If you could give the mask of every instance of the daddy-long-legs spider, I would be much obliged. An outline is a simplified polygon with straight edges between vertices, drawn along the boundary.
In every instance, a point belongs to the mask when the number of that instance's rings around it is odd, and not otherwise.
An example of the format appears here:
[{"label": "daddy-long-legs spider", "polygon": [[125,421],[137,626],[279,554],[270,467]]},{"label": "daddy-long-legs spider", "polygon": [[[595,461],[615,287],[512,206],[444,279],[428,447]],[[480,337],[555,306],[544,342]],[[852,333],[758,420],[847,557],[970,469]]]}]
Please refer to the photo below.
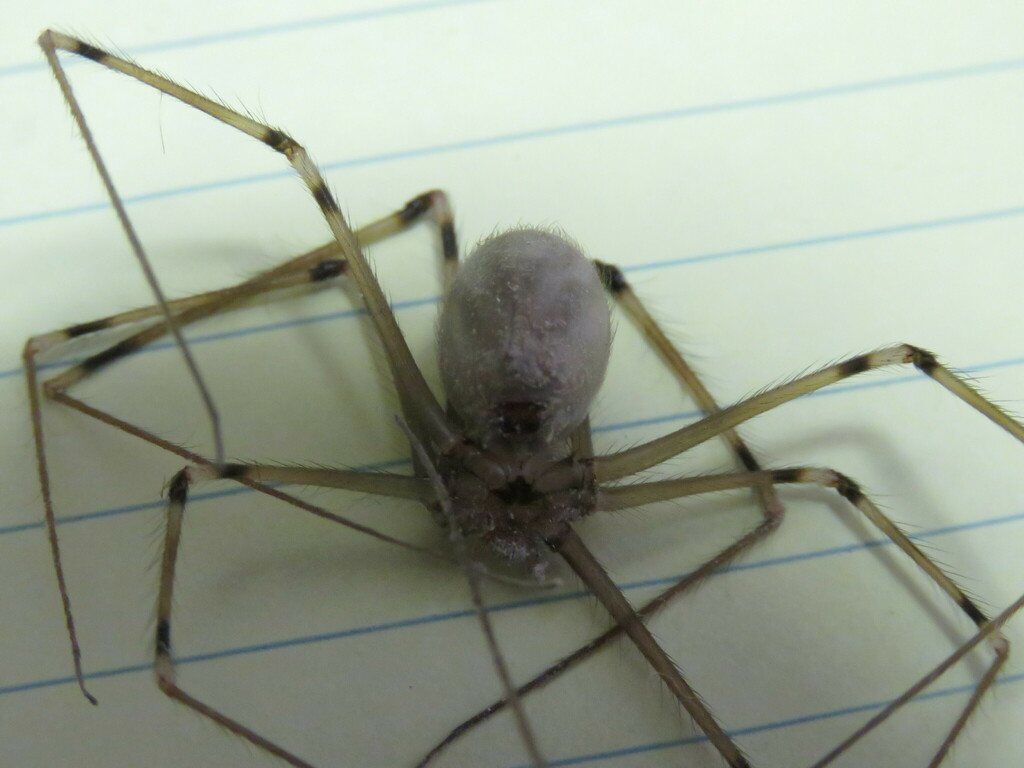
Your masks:
[{"label": "daddy-long-legs spider", "polygon": [[[197,554],[193,554],[193,558],[197,559],[201,556]],[[629,546],[628,542],[624,541],[623,540],[623,545],[627,547]],[[406,262],[402,262],[405,264],[409,263],[408,261],[404,261]],[[625,564],[620,563],[620,567],[621,567]],[[675,522],[678,523],[678,519],[676,519]],[[193,553],[195,552],[194,548],[193,550],[192,549]],[[778,372],[781,373],[781,371]],[[627,526],[629,525],[628,523]],[[625,538],[627,537],[622,537]]]}]

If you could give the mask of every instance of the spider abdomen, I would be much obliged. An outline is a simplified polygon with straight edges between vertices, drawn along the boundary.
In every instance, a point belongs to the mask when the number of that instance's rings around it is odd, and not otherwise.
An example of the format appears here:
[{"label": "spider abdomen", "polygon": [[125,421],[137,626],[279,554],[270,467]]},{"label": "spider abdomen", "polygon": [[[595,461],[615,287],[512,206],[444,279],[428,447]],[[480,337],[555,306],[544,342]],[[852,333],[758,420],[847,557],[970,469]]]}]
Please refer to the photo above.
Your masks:
[{"label": "spider abdomen", "polygon": [[610,318],[606,295],[592,262],[566,237],[545,230],[522,228],[492,236],[478,245],[458,272],[446,296],[438,323],[439,365],[449,404],[467,437],[486,445],[497,439],[526,443],[551,443],[564,439],[585,417],[605,374],[610,346]]}]

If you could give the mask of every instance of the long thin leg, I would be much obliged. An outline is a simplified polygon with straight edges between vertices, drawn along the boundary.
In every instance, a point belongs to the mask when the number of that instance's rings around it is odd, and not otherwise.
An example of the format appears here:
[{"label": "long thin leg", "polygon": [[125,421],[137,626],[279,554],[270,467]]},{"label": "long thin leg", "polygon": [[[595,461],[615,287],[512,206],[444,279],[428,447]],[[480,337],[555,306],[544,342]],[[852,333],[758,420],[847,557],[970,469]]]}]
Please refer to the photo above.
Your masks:
[{"label": "long thin leg", "polygon": [[[166,304],[172,313],[171,321],[162,319],[134,333],[66,370],[43,384],[44,391],[49,398],[170,333],[171,327],[181,327],[223,312],[242,302],[268,292],[298,284],[318,282],[342,274],[345,262],[335,259],[325,259],[319,256],[325,249],[319,248],[286,263],[278,269],[232,287],[194,296]],[[91,322],[81,324],[30,339],[25,350],[34,356],[48,348],[53,340],[70,339],[132,322],[151,313],[159,316],[163,313],[158,305],[128,312]]]},{"label": "long thin leg", "polygon": [[[985,619],[980,610],[939,570],[942,579],[952,587],[951,596],[972,620],[981,614],[978,633],[926,676],[870,720],[812,768],[822,768],[911,699],[982,640],[989,640],[997,656],[976,686],[970,700],[953,725],[929,766],[933,768],[939,764],[975,709],[983,694],[993,683],[1008,654],[1008,642],[998,632],[999,626],[1021,608],[1023,597],[991,622]],[[759,487],[767,484],[800,483],[820,484],[857,498],[852,482],[835,472],[814,468],[803,468],[678,479],[602,490],[599,504],[604,510],[627,508],[659,500],[745,487]],[[754,529],[693,572],[635,611],[638,617],[645,621],[666,606],[670,600],[693,587],[736,558],[765,535]],[[517,695],[523,696],[548,684],[623,634],[623,626],[615,625],[518,688]],[[416,768],[422,768],[458,738],[503,710],[508,704],[501,698],[457,726],[425,756]],[[885,516],[861,493],[856,504],[861,511],[869,504],[873,515]],[[912,542],[907,541],[912,559],[926,558]],[[887,519],[886,524],[894,529],[897,538],[906,540],[906,536]],[[905,552],[903,545],[893,539]]]},{"label": "long thin leg", "polygon": [[[605,288],[618,305],[638,327],[686,392],[691,396],[706,415],[720,411],[720,407],[703,383],[635,294],[621,270],[615,265],[595,260],[595,266]],[[771,483],[754,487],[763,515],[763,522],[635,612],[641,620],[645,620],[675,597],[692,588],[766,538],[781,525],[785,511]],[[604,633],[542,672],[530,681],[517,689],[517,695],[522,696],[549,683],[566,671],[595,653],[624,632],[623,626],[616,624]],[[424,766],[456,740],[506,707],[508,703],[502,698],[455,727],[426,755],[419,765]],[[758,471],[761,465],[736,431],[728,428],[720,433],[733,452],[740,466],[750,471]],[[574,454],[581,457],[593,456],[589,420],[579,428],[573,437]]]},{"label": "long thin leg", "polygon": [[[909,345],[900,345],[853,358],[770,390],[710,416],[702,421],[632,449],[608,456],[594,458],[594,470],[599,482],[621,478],[643,470],[712,437],[725,428],[733,427],[778,405],[867,370],[893,364],[912,364],[1018,439],[1024,442],[1024,427],[1000,408],[983,397],[964,380],[939,363],[932,353]],[[833,480],[822,484],[831,485],[859,509],[945,591],[979,627],[983,627],[988,620],[973,602],[885,516],[860,491],[856,484],[834,472]],[[933,763],[938,764],[960,732],[984,693],[993,683],[998,669],[1006,662],[1008,647],[1000,635],[993,643],[996,657],[965,709],[947,736]],[[625,506],[633,506],[645,493],[642,484],[633,488],[637,493],[624,492],[618,499]]]},{"label": "long thin leg", "polygon": [[[39,478],[49,543],[71,647],[75,676],[84,695],[92,704],[97,701],[85,688],[80,649],[60,554],[43,429],[36,358],[45,351],[65,341],[127,324],[163,317],[164,307],[154,305],[32,337],[26,343],[23,354]],[[337,258],[341,248],[335,241],[305,253],[237,285],[166,303],[177,327],[217,314],[259,294],[306,283],[318,283],[344,273],[346,262]],[[166,334],[170,325],[164,318],[43,383],[42,388],[47,397],[198,464],[205,462],[201,457],[68,395],[68,388],[113,362],[126,356]],[[361,244],[370,244],[404,231],[426,216],[436,224],[447,280],[454,273],[458,256],[450,207],[443,192],[433,190],[415,197],[394,213],[364,227],[356,233]],[[254,482],[251,487],[268,493],[267,487]],[[291,496],[281,495],[284,500],[295,500]],[[366,529],[372,535],[381,536],[370,529]],[[338,522],[350,523],[336,516]]]},{"label": "long thin leg", "polygon": [[888,538],[912,559],[943,591],[947,593],[974,623],[981,628],[988,620],[985,615],[933,561],[929,558],[863,493],[855,482],[841,473],[828,469],[798,468],[664,480],[618,487],[604,487],[599,490],[597,508],[603,511],[628,509],[658,501],[731,489],[772,484],[805,483],[817,484],[834,489],[855,507]]},{"label": "long thin leg", "polygon": [[[166,302],[179,327],[200,317],[187,317],[183,321],[181,312],[205,306],[211,316],[246,300],[266,293],[302,285],[322,283],[345,272],[346,264],[341,257],[341,246],[333,240],[239,284]],[[446,284],[450,281],[458,265],[458,254],[451,210],[446,194],[439,190],[431,190],[410,200],[399,210],[357,230],[354,235],[362,248],[405,231],[427,217],[436,225]],[[151,305],[34,336],[29,340],[33,353],[37,355],[70,340],[109,329],[162,316],[162,308],[158,305]],[[164,321],[164,333],[169,332]]]},{"label": "long thin leg", "polygon": [[[167,302],[175,326],[181,327],[220,313],[262,294],[299,285],[320,283],[346,273],[348,263],[340,258],[342,248],[335,242],[330,242],[234,286]],[[446,196],[438,189],[414,197],[399,210],[358,230],[355,234],[360,245],[369,245],[405,231],[427,215],[437,226],[446,279],[450,279],[457,263],[457,251],[450,208]],[[85,360],[46,382],[43,387],[48,394],[64,390],[112,363],[170,333],[170,322],[161,320]],[[162,307],[155,305],[88,322],[29,338],[25,350],[35,356],[59,343],[126,324],[162,316]]]},{"label": "long thin leg", "polygon": [[[612,510],[627,509],[656,501],[743,487],[756,487],[767,484],[811,483],[834,489],[855,507],[892,542],[911,558],[918,567],[949,596],[981,631],[988,626],[989,620],[982,610],[862,492],[855,481],[831,469],[798,468],[678,479],[600,489],[598,497],[598,510]],[[972,696],[947,735],[931,764],[937,765],[960,733],[984,694],[993,684],[1000,668],[1005,664],[1009,654],[1009,642],[997,632],[988,636],[995,658],[976,686]]]},{"label": "long thin leg", "polygon": [[[982,642],[986,640],[1000,642],[998,636],[1003,626],[1010,618],[1024,607],[1024,596],[1021,596],[1001,613],[976,632],[974,636],[890,703],[860,728],[812,766],[811,768],[824,768],[865,735],[882,723],[904,704],[915,697]],[[983,690],[979,684],[967,705],[927,768],[936,768],[948,753],[955,737],[960,731],[975,708]],[[998,668],[994,666],[987,671],[983,682],[990,684],[989,677],[993,682]]]},{"label": "long thin leg", "polygon": [[911,364],[1015,437],[1024,443],[1024,426],[996,405],[987,400],[963,379],[938,362],[933,353],[911,345],[903,344],[860,355],[769,390],[715,413],[700,421],[664,436],[627,450],[594,459],[594,473],[599,484],[620,479],[652,467],[758,415],[790,401],[863,372],[887,366]]},{"label": "long thin leg", "polygon": [[[666,437],[624,452],[595,460],[595,475],[600,479],[611,479],[629,475],[653,465],[669,457],[664,452],[670,445],[682,452],[702,441],[779,404],[863,371],[895,363],[912,363],[947,389],[1019,439],[1024,441],[1024,427],[997,406],[983,397],[965,381],[940,364],[932,353],[906,344],[852,359],[770,391],[728,409],[732,414],[719,413]],[[853,482],[839,475],[834,486],[921,567],[961,608],[981,628],[988,619],[944,573],[926,556],[869,500],[864,497]],[[598,263],[599,271],[614,294],[619,285],[626,309],[665,358],[671,360],[675,351],[614,268]],[[1009,647],[1000,635],[993,640],[996,657],[934,758],[932,765],[938,765],[962,729],[1007,658]],[[643,484],[620,490],[626,492],[616,502],[616,508],[636,506],[644,497]],[[727,438],[742,458],[745,447],[733,433]]]},{"label": "long thin leg", "polygon": [[672,693],[727,762],[730,768],[749,768],[749,763],[684,678],[677,667],[663,650],[607,573],[589,551],[578,536],[568,525],[547,540],[548,545],[562,556],[630,638]]},{"label": "long thin leg", "polygon": [[314,768],[310,764],[233,719],[228,717],[182,690],[176,683],[175,666],[171,649],[171,619],[174,576],[185,508],[190,483],[188,469],[181,471],[173,478],[169,487],[169,499],[157,607],[157,621],[154,668],[158,685],[165,694],[200,713],[244,739],[278,757],[297,768]]},{"label": "long thin leg", "polygon": [[[215,476],[229,477],[288,501],[335,522],[340,521],[332,514],[257,483],[252,476],[261,471],[268,473],[275,468],[229,464],[219,469],[208,463],[200,466],[187,467],[176,474],[169,486],[169,499],[158,595],[154,669],[159,688],[168,696],[200,713],[244,739],[298,768],[314,768],[309,763],[183,690],[177,683],[171,640],[171,628],[174,578],[188,492],[192,483]],[[429,496],[422,488],[429,482],[432,490],[436,490],[436,475],[434,481],[381,474],[323,470],[322,479],[337,480],[343,476],[348,482],[322,483],[327,485],[371,492],[380,495],[423,499]],[[496,650],[494,638],[479,592],[479,579],[488,575],[463,562],[464,566],[472,571],[470,585],[489,641]],[[546,764],[538,751],[529,727],[520,711],[520,720],[525,743],[537,768],[543,768]],[[464,560],[463,553],[449,559]],[[390,541],[408,547],[404,542]]]},{"label": "long thin leg", "polygon": [[[777,527],[773,519],[769,518],[727,547],[689,574],[640,607],[635,609],[635,613],[642,621],[646,621],[665,607],[675,598],[693,589],[721,569],[725,567],[763,539]],[[517,696],[522,697],[549,684],[623,635],[624,629],[621,625],[615,624],[603,633],[544,670],[516,689]],[[506,699],[498,699],[454,728],[417,764],[417,768],[423,768],[456,740],[503,710],[509,705]]]},{"label": "long thin leg", "polygon": [[[158,89],[262,141],[286,157],[308,187],[339,244],[385,350],[403,412],[412,432],[431,459],[455,451],[461,444],[446,416],[415,363],[380,287],[319,171],[299,144],[282,132],[257,122],[126,61],[75,39],[48,30],[40,37],[40,43],[77,122],[138,260],[148,275],[169,326],[192,369],[192,375],[204,397],[214,430],[218,466],[224,463],[216,412],[192,362],[186,345],[155,280],[140,241],[134,231],[122,201],[115,190],[56,54],[58,48],[77,53]],[[192,703],[179,693],[176,697],[186,703]],[[194,708],[203,713],[203,707],[197,703]]]},{"label": "long thin leg", "polygon": [[[63,393],[58,393],[55,400],[116,429],[139,438],[191,462],[192,470],[204,478],[224,477],[226,472],[236,472],[229,478],[266,495],[273,497],[314,515],[367,535],[386,543],[447,560],[453,559],[440,552],[405,542],[309,503],[299,498],[246,476],[245,472],[234,469],[245,465],[226,464],[218,468],[213,462],[189,450]],[[357,490],[373,487],[386,495],[402,498],[412,498],[420,490],[414,490],[416,478],[380,473],[351,472],[350,485],[342,486],[340,480],[330,487],[347,487]],[[374,484],[374,478],[382,478],[381,482]],[[344,476],[346,471],[341,471],[339,477]],[[389,479],[397,481],[392,484]]]},{"label": "long thin leg", "polygon": [[[707,415],[718,412],[722,409],[676,346],[672,343],[635,293],[622,272],[617,266],[599,261],[595,261],[602,282],[617,303],[640,329],[648,343],[653,347],[684,388],[693,398],[701,410]],[[754,455],[736,431],[732,429],[725,429],[719,433],[732,450],[741,466],[748,471],[758,471],[761,467]],[[755,489],[766,518],[778,518],[777,525],[785,512],[772,486],[766,486]]]},{"label": "long thin leg", "polygon": [[[323,178],[303,147],[282,131],[270,127],[123,59],[76,39],[48,29],[38,39],[83,136],[138,260],[149,273],[149,263],[121,200],[114,187],[56,53],[61,49],[88,58],[110,69],[127,75],[261,141],[285,156],[310,190],[339,245],[383,344],[406,419],[426,448],[435,455],[452,449],[458,441],[441,407],[415,363],[380,286]],[[165,309],[165,315],[171,316],[161,296],[159,302]],[[187,349],[178,333],[179,345],[184,353]]]},{"label": "long thin leg", "polygon": [[406,433],[414,456],[427,475],[435,493],[435,503],[446,522],[453,547],[466,575],[475,612],[486,640],[496,671],[510,703],[519,733],[534,768],[547,768],[547,763],[541,754],[534,732],[526,716],[521,700],[516,696],[510,672],[498,645],[497,637],[481,589],[481,575],[473,563],[453,510],[447,489],[426,452],[403,422],[402,427]]},{"label": "long thin leg", "polygon": [[[334,241],[293,258],[269,271],[236,285],[168,301],[167,305],[178,325],[182,325],[182,312],[200,307],[212,307],[211,314],[226,310],[247,299],[270,292],[307,284],[318,284],[343,273],[345,263],[336,257],[338,253],[337,245]],[[130,324],[134,324],[162,316],[162,308],[158,305],[150,305],[94,320],[76,324],[60,329],[31,337],[28,344],[35,356],[74,339]],[[165,320],[162,324],[167,333]]]},{"label": "long thin leg", "polygon": [[97,704],[97,700],[85,687],[81,661],[81,653],[74,621],[61,558],[50,482],[43,435],[36,368],[32,357],[26,349],[23,359],[26,373],[37,466],[49,544],[61,599],[67,633],[70,641],[74,673],[81,692],[90,703]]}]

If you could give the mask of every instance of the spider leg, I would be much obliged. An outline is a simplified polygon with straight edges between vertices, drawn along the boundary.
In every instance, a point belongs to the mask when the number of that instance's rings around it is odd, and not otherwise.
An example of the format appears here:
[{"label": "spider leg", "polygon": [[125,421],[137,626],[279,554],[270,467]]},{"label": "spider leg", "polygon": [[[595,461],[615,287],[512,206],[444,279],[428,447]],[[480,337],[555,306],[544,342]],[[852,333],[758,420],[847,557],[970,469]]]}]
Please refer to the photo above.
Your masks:
[{"label": "spider leg", "polygon": [[[619,306],[639,328],[648,342],[655,350],[705,414],[717,413],[721,408],[698,376],[634,292],[620,269],[615,265],[594,261],[604,285]],[[730,447],[741,467],[749,471],[758,471],[761,467],[753,453],[734,429],[725,429],[719,434]],[[776,528],[781,522],[784,510],[772,486],[763,486],[755,489],[766,519],[774,519]]]},{"label": "spider leg", "polygon": [[[634,610],[641,621],[645,621],[668,605],[672,599],[696,587],[716,572],[729,564],[758,542],[762,541],[775,527],[771,519],[764,521],[696,569],[646,603]],[[542,688],[622,636],[624,628],[616,623],[592,640],[550,666],[516,689],[516,694],[521,698],[533,691]],[[417,768],[428,765],[434,758],[462,736],[508,707],[508,699],[502,698],[495,701],[455,727],[417,764]]]},{"label": "spider leg", "polygon": [[[338,258],[342,248],[333,240],[234,286],[166,302],[172,316],[170,321],[163,317],[164,310],[159,304],[125,312],[32,337],[26,343],[23,351],[37,466],[49,544],[71,648],[75,677],[84,696],[94,705],[97,699],[85,688],[80,649],[61,558],[43,428],[37,358],[45,352],[73,339],[126,325],[158,318],[153,323],[43,383],[41,388],[46,397],[178,455],[197,466],[210,463],[198,455],[67,394],[71,386],[169,333],[171,324],[180,327],[228,310],[252,297],[298,285],[322,283],[345,272],[347,262]],[[410,200],[399,210],[365,226],[355,233],[361,245],[368,245],[404,231],[426,217],[436,225],[447,279],[453,274],[458,258],[450,206],[443,192],[433,189]],[[346,525],[349,521],[303,503],[296,505]],[[266,494],[272,489],[252,479],[246,484]],[[381,488],[380,475],[372,475],[362,481],[363,486],[375,483]],[[272,494],[294,505],[299,500],[276,491]],[[366,528],[365,532],[378,537],[383,535]]]},{"label": "spider leg", "polygon": [[932,352],[907,344],[901,344],[850,358],[766,391],[712,414],[698,422],[625,451],[594,458],[594,474],[599,483],[620,479],[652,467],[758,415],[785,403],[866,371],[889,366],[911,364],[1019,440],[1024,443],[1024,426],[995,404],[986,399],[965,380],[940,363]]},{"label": "spider leg", "polygon": [[230,463],[220,467],[208,467],[209,478],[241,480],[246,479],[262,484],[296,484],[305,486],[337,488],[388,497],[415,500],[427,504],[435,498],[432,485],[420,477],[374,472],[328,468],[317,468],[237,463]]},{"label": "spider leg", "polygon": [[[319,508],[255,481],[251,475],[280,469],[286,476],[289,469],[230,464],[218,467],[207,462],[200,466],[185,467],[176,474],[169,485],[167,514],[157,602],[157,617],[154,668],[158,686],[166,695],[203,715],[244,739],[298,768],[314,768],[310,764],[234,719],[186,692],[178,685],[171,641],[171,631],[174,577],[189,489],[196,481],[221,477],[233,479],[282,499],[329,520],[344,523],[364,532],[372,532],[364,527],[349,522]],[[343,472],[339,470],[299,470],[301,472],[319,473],[322,479],[335,481],[318,484],[364,491],[401,498],[435,498],[429,491],[436,491],[436,475],[432,483],[426,479],[360,472]],[[544,765],[526,725],[526,743],[535,757],[534,764],[540,768]],[[374,533],[377,537],[413,550],[426,552],[447,559],[453,558],[426,550]],[[474,599],[479,599],[478,586],[482,574],[473,571],[472,585],[476,585]],[[489,627],[487,615],[480,602],[482,622]],[[297,481],[307,485],[310,478],[295,480],[284,478],[283,482]]]},{"label": "spider leg", "polygon": [[[347,273],[347,262],[341,256],[342,247],[333,240],[236,285],[167,302],[175,326],[180,327],[223,312],[263,294],[301,285],[315,285]],[[354,235],[361,246],[370,245],[405,231],[428,215],[436,224],[447,281],[457,265],[457,251],[451,213],[446,194],[433,189],[410,200],[399,210],[357,230]],[[44,383],[47,394],[62,391],[99,370],[164,336],[170,332],[171,321],[161,320],[94,355]],[[79,337],[162,316],[161,305],[152,305],[32,337],[26,343],[26,352],[35,357],[55,346]]]},{"label": "spider leg", "polygon": [[[937,766],[947,753],[986,691],[992,686],[999,671],[1009,657],[1009,643],[1003,635],[990,627],[991,622],[977,605],[887,516],[860,489],[858,484],[845,475],[830,469],[810,468],[787,469],[665,480],[619,487],[601,488],[596,508],[606,511],[626,509],[662,500],[744,487],[756,487],[768,484],[811,483],[834,489],[855,507],[893,543],[912,559],[917,566],[943,591],[947,594],[988,639],[995,657],[976,686],[967,704],[948,733],[929,766]],[[897,700],[899,704],[886,709],[883,716],[871,720],[869,728],[862,729],[820,762],[815,764],[814,768],[828,764],[851,744],[880,723],[911,697],[904,696]]]},{"label": "spider leg", "polygon": [[[177,323],[192,322],[201,318],[182,314],[203,307],[203,317],[225,311],[243,301],[266,293],[301,285],[321,283],[344,272],[344,262],[336,258],[339,251],[336,243],[331,242],[294,258],[268,271],[236,285],[168,301],[167,305]],[[33,355],[39,355],[74,339],[163,316],[160,305],[150,305],[34,336],[29,341]],[[169,332],[166,321],[161,324],[163,336]]]},{"label": "spider leg", "polygon": [[[599,481],[615,479],[640,471],[724,432],[747,420],[776,406],[858,373],[887,365],[911,363],[1018,439],[1024,441],[1024,427],[1001,409],[983,397],[964,380],[939,363],[931,353],[909,345],[902,345],[855,357],[771,390],[725,409],[708,409],[710,416],[665,437],[608,457],[595,457],[595,472]],[[779,519],[767,513],[774,507],[766,505],[766,520],[681,580],[636,610],[636,615],[645,620],[663,608],[674,597],[692,588],[738,557],[777,528]],[[522,696],[547,684],[621,635],[622,627],[614,626],[540,673],[517,689],[517,695]],[[505,708],[506,701],[498,700],[458,725],[433,748],[419,765],[425,765],[458,738]],[[985,617],[966,597],[960,602],[961,591],[925,556],[919,553],[927,565],[922,565],[915,555],[910,555],[933,579],[948,582],[943,588],[979,626],[984,626]],[[670,359],[673,349],[653,320],[647,321],[641,305],[637,318],[649,339]],[[611,291],[619,282],[621,275],[598,262],[598,268]],[[904,535],[879,512],[885,522],[877,524],[889,537]],[[940,750],[940,758],[962,727],[959,721]],[[992,668],[979,685],[982,691],[991,685]],[[748,483],[760,494],[770,483]],[[737,452],[742,463],[748,466],[743,443]],[[974,709],[978,696],[977,691],[967,708]],[[650,461],[656,449],[661,458]],[[997,657],[993,669],[1004,663]],[[959,720],[965,720],[969,712],[965,711]],[[919,551],[908,541],[913,552]]]},{"label": "spider leg", "polygon": [[508,666],[499,648],[495,630],[481,590],[481,575],[473,563],[458,524],[447,489],[425,451],[405,424],[398,420],[406,434],[417,464],[422,467],[434,491],[434,498],[447,522],[453,548],[466,576],[475,612],[488,646],[498,676],[507,694],[521,739],[534,768],[546,768],[547,764],[539,749],[533,729],[516,694]]},{"label": "spider leg", "polygon": [[[636,295],[618,266],[595,260],[595,266],[604,286],[616,303],[640,329],[646,339],[677,379],[685,392],[689,394],[706,415],[720,411],[719,405],[695,372]],[[781,525],[785,511],[772,485],[766,483],[753,487],[764,517],[762,522],[689,574],[635,611],[636,615],[642,622],[664,607],[675,597],[693,588],[767,537]],[[580,663],[623,634],[624,626],[617,624],[549,667],[516,689],[516,695],[521,697],[550,683],[570,668]],[[507,700],[499,699],[455,727],[435,745],[418,765],[425,766],[450,745],[477,726],[506,708]],[[760,465],[754,454],[735,430],[727,428],[720,433],[733,452],[740,466],[750,471],[759,471]],[[584,457],[594,456],[588,418],[572,435],[573,454]]]},{"label": "spider leg", "polygon": [[[1022,596],[976,632],[974,636],[945,659],[879,712],[810,768],[822,768],[844,752],[857,741],[884,721],[901,706],[915,697],[982,642],[999,636],[1000,630],[1009,619],[1024,607],[1024,596]],[[981,682],[975,689],[970,699],[927,768],[934,768],[939,765],[949,751],[956,736],[960,733],[987,687],[993,683],[998,670],[994,665],[986,673]]]},{"label": "spider leg", "polygon": [[169,500],[161,566],[157,610],[157,621],[154,668],[158,685],[165,694],[207,717],[235,734],[298,768],[313,768],[313,766],[216,709],[195,698],[181,689],[176,682],[175,664],[171,649],[171,620],[174,577],[184,515],[190,483],[189,472],[187,468],[174,475],[169,487]]},{"label": "spider leg", "polygon": [[567,526],[547,540],[548,545],[562,556],[633,642],[672,693],[726,761],[731,768],[749,768],[750,764],[731,739],[724,731],[690,685],[686,682],[679,669],[657,642],[642,620],[596,559],[571,527]]},{"label": "spider leg", "polygon": [[[401,333],[385,296],[342,213],[316,166],[303,147],[282,131],[270,127],[126,60],[82,41],[52,30],[45,30],[39,38],[40,44],[83,136],[138,261],[145,271],[160,305],[170,322],[171,313],[149,265],[149,261],[100,155],[56,52],[60,49],[88,58],[107,68],[127,75],[261,141],[286,157],[308,188],[331,229],[383,344],[407,422],[433,457],[458,446],[459,441],[435,396],[426,383]],[[172,322],[170,328],[191,369],[193,378],[203,395],[214,427],[215,442],[219,442],[216,413],[182,337]],[[218,446],[218,460],[222,461],[222,451]]]}]

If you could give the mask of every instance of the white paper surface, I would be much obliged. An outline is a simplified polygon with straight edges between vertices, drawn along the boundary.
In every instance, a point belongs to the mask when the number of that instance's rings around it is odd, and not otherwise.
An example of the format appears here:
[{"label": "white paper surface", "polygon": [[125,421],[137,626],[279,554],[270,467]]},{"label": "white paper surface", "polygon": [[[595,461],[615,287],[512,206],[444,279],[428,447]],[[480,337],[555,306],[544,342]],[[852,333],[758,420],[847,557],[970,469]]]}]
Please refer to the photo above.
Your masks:
[{"label": "white paper surface", "polygon": [[[1017,3],[746,3],[419,2],[363,3],[39,3],[5,13],[0,88],[5,131],[0,244],[3,274],[3,479],[0,489],[0,764],[7,766],[250,766],[276,763],[158,692],[149,673],[162,513],[160,488],[183,462],[56,405],[44,409],[65,563],[95,709],[77,694],[44,532],[19,352],[26,336],[152,302],[34,39],[46,25],[85,37],[282,126],[312,150],[353,222],[365,223],[434,186],[451,193],[463,248],[495,229],[525,223],[562,226],[596,258],[618,263],[724,404],[807,369],[893,342],[910,341],[973,373],[993,399],[1020,413],[1024,387],[1022,354],[1024,54]],[[179,657],[217,656],[180,666],[182,686],[318,766],[407,766],[499,692],[459,571],[390,549],[224,483],[201,488],[188,511],[173,634]],[[828,491],[786,491],[789,519],[775,537],[652,623],[656,634],[756,766],[807,766],[962,642],[971,627],[936,589],[919,577]],[[743,432],[771,466],[830,465],[852,476],[993,614],[1024,590],[1021,446],[920,375],[895,369],[764,415]],[[168,293],[177,296],[228,284],[328,239],[316,208],[281,160],[260,145],[92,64],[74,64],[68,71]],[[255,309],[190,331],[223,415],[229,453],[238,458],[357,466],[400,461],[406,452],[364,333],[345,296],[336,292]],[[554,765],[717,766],[722,764],[628,645],[618,645],[527,702],[543,753]],[[636,604],[656,590],[633,585],[683,574],[758,520],[755,504],[740,494],[647,508],[587,522],[579,529]],[[681,425],[693,409],[628,324],[620,321],[608,381],[593,411],[600,451],[638,443]],[[141,354],[76,393],[174,441],[208,452],[209,431],[174,349]],[[592,598],[536,604],[548,595],[491,587],[495,613],[501,644],[520,682],[607,626]],[[915,703],[837,765],[924,766],[983,666],[977,659],[935,686],[946,694]],[[373,249],[379,273],[419,358],[429,362],[437,268],[428,232]],[[1024,670],[1019,653],[954,752],[950,766],[1016,765],[1023,758]],[[417,542],[437,541],[419,508],[318,491],[305,498]],[[526,761],[511,721],[503,719],[472,734],[437,765],[514,766]],[[669,475],[728,469],[726,453],[715,445],[671,463]],[[1007,631],[1021,649],[1020,620]]]}]

